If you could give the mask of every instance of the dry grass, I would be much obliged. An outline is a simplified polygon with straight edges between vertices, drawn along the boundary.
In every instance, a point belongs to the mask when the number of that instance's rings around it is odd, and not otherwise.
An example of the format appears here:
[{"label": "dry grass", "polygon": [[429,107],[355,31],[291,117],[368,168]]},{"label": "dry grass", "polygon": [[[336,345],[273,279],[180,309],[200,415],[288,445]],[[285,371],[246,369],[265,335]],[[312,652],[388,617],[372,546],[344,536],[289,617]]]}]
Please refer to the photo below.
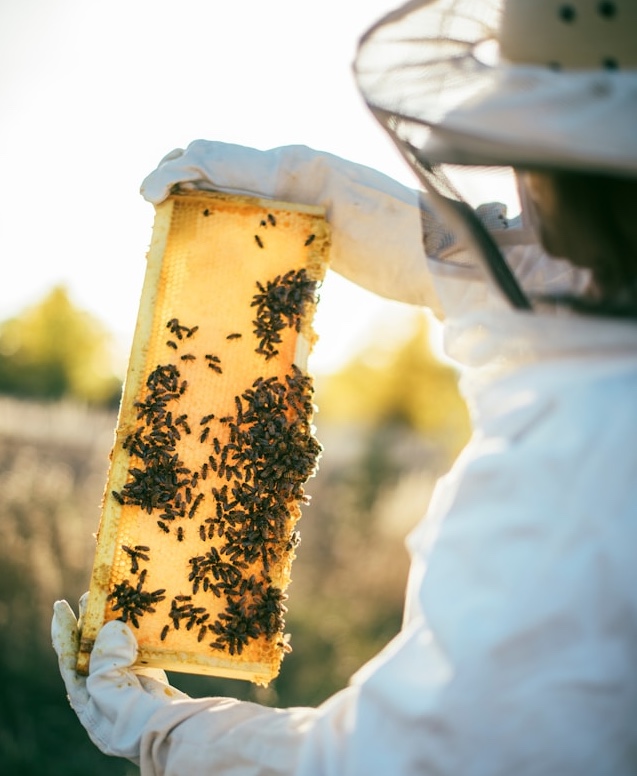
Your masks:
[{"label": "dry grass", "polygon": [[[62,597],[74,604],[88,585],[102,493],[116,418],[113,412],[100,412],[70,403],[40,404],[0,398],[0,683],[0,773],[28,775],[130,774],[137,771],[127,762],[101,756],[91,744],[67,704],[49,637],[52,601]],[[224,694],[279,705],[316,704],[344,685],[351,674],[399,629],[408,560],[403,547],[404,532],[421,516],[429,497],[432,478],[421,472],[440,467],[437,451],[420,438],[390,429],[324,429],[317,432],[326,449],[318,476],[308,484],[312,501],[300,523],[302,540],[293,570],[287,621],[295,651],[284,661],[281,675],[267,691],[244,683],[174,675],[173,682],[193,695]]]}]

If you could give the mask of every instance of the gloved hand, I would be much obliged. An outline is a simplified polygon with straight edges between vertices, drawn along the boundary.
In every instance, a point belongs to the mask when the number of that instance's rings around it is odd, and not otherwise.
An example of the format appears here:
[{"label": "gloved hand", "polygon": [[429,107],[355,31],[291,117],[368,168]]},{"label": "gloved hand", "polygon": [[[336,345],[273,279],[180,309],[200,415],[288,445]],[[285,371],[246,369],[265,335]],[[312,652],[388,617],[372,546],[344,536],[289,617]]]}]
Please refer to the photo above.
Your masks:
[{"label": "gloved hand", "polygon": [[[108,622],[98,633],[90,659],[88,678],[78,675],[75,670],[79,633],[78,622],[69,604],[65,600],[55,602],[52,624],[52,640],[71,705],[92,741],[105,754],[128,758],[138,765],[141,736],[150,717],[163,706],[188,697],[168,684],[165,673],[154,669],[131,669],[137,657],[137,642],[131,630],[125,623],[118,621]],[[85,607],[85,596],[80,603],[80,618]]]},{"label": "gloved hand", "polygon": [[264,151],[216,141],[195,140],[185,149],[177,149],[166,155],[141,184],[141,193],[147,201],[158,204],[176,190],[215,190],[238,194],[249,194],[271,199],[324,207],[331,227],[330,266],[336,273],[381,296],[413,304],[423,304],[438,310],[437,300],[423,252],[418,192],[369,167],[300,145],[285,146]]}]

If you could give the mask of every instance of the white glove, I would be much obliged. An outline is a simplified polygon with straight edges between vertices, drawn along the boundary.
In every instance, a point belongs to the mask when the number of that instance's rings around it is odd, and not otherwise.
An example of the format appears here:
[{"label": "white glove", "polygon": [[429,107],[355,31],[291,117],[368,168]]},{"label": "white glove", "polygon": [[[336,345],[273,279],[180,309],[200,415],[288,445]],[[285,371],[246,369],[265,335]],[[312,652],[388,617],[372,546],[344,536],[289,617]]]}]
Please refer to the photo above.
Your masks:
[{"label": "white glove", "polygon": [[195,140],[185,149],[177,149],[166,155],[155,170],[146,177],[141,186],[141,194],[150,202],[158,205],[176,189],[217,190],[309,205],[325,207],[332,233],[330,265],[333,270],[361,286],[382,296],[413,304],[423,304],[437,310],[438,305],[427,267],[422,242],[418,192],[373,169],[302,145],[286,146],[265,151],[216,141]]},{"label": "white glove", "polygon": [[[99,631],[91,654],[88,677],[79,676],[75,670],[79,635],[78,622],[69,604],[63,600],[55,602],[51,629],[53,645],[58,657],[60,671],[66,687],[70,703],[94,743],[105,754],[127,758],[139,764],[140,740],[147,722],[158,709],[177,700],[189,697],[167,684],[165,672],[151,669],[131,670],[137,655],[137,642],[130,628],[121,621],[109,622]],[[80,603],[80,617],[86,600],[84,596]]]}]

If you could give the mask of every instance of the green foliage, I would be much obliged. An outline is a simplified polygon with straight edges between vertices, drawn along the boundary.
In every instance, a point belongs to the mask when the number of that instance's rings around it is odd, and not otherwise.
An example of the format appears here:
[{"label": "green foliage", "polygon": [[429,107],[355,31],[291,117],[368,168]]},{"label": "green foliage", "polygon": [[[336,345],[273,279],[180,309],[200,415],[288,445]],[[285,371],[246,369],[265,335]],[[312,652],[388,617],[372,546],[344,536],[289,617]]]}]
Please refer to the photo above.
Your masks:
[{"label": "green foliage", "polygon": [[380,336],[384,327],[373,333],[367,346],[342,370],[325,378],[319,383],[321,395],[321,417],[332,423],[364,424],[371,427],[393,425],[414,430],[444,446],[452,458],[465,443],[469,434],[469,420],[466,406],[458,391],[458,376],[455,370],[434,355],[430,342],[430,326],[427,314],[419,311],[413,317],[411,330],[402,342],[384,339]]},{"label": "green foliage", "polygon": [[96,319],[73,305],[65,288],[60,286],[55,288],[35,306],[26,309],[19,315],[0,324],[0,393],[49,400],[71,397],[97,405],[116,406],[121,392],[121,382],[114,374],[110,335]]}]

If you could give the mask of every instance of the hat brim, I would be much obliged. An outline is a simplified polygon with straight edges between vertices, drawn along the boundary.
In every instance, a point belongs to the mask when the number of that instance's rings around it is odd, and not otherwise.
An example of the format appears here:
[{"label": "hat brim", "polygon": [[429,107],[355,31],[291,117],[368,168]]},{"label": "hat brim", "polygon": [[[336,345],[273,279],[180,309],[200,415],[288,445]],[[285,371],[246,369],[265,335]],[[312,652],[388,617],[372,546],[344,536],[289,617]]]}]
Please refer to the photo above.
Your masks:
[{"label": "hat brim", "polygon": [[449,26],[454,3],[447,0],[412,2],[378,22],[361,40],[353,69],[365,101],[396,142],[409,147],[409,156],[425,164],[501,165],[522,168],[554,168],[637,176],[637,71],[555,71],[539,66],[523,66],[500,63],[487,64],[479,58],[479,50],[494,50],[501,0],[489,0],[472,6],[481,8],[480,17],[470,17],[467,3],[462,3],[464,15],[459,29]]}]

